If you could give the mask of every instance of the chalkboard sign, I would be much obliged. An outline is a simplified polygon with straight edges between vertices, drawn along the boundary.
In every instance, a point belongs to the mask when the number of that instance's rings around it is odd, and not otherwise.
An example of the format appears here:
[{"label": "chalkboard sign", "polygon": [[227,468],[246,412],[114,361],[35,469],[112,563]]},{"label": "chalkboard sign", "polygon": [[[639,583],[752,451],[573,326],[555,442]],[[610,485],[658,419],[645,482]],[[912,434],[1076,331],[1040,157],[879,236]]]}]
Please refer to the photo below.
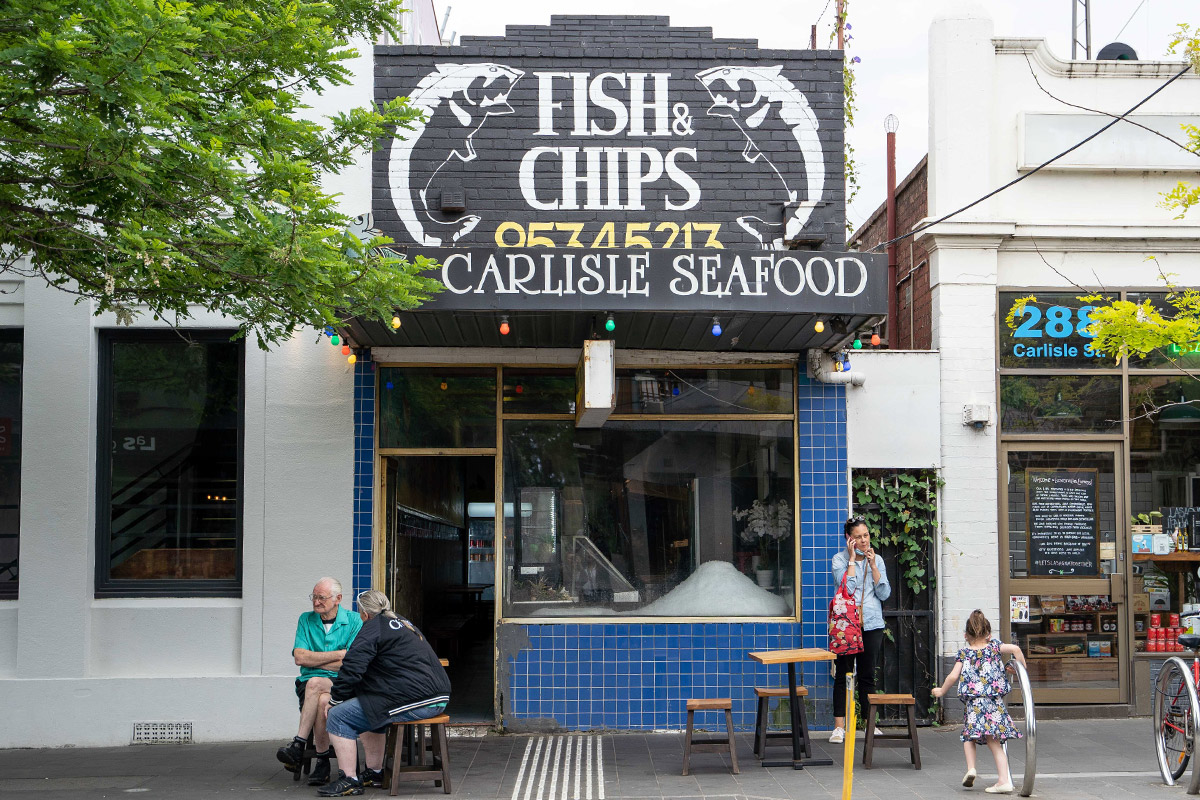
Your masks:
[{"label": "chalkboard sign", "polygon": [[1189,550],[1200,549],[1200,508],[1192,507],[1162,507],[1160,510],[1162,514],[1161,524],[1163,533],[1173,535],[1176,529],[1181,530],[1185,537],[1185,541]]},{"label": "chalkboard sign", "polygon": [[1098,469],[1029,469],[1025,472],[1028,509],[1029,560],[1030,575],[1075,576],[1094,576],[1098,574],[1097,546],[1098,532],[1097,481]]}]

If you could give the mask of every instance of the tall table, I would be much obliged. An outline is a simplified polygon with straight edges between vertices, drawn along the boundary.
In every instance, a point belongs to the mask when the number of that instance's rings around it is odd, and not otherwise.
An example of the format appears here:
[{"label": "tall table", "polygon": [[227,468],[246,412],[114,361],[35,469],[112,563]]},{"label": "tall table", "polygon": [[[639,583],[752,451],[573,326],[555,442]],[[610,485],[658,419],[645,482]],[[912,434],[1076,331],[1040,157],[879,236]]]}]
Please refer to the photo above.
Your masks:
[{"label": "tall table", "polygon": [[[832,652],[818,648],[802,648],[796,649],[750,652],[749,658],[765,665],[786,664],[790,689],[789,708],[791,727],[792,751],[793,755],[791,761],[762,761],[762,767],[783,766],[790,766],[794,769],[799,770],[804,768],[800,732],[797,691],[796,664],[804,662],[833,661],[837,658]],[[833,764],[833,760],[825,758],[819,759],[810,758],[807,763],[811,765],[824,766]]]}]

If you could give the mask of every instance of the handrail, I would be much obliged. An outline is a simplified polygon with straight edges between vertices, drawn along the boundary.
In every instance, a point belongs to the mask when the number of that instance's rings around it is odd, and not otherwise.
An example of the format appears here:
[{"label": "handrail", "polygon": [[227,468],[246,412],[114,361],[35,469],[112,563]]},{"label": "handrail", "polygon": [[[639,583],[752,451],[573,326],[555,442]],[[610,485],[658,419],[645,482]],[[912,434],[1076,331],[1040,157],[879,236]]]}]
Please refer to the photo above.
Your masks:
[{"label": "handrail", "polygon": [[1023,797],[1028,797],[1032,795],[1036,773],[1036,737],[1037,729],[1035,707],[1028,673],[1024,665],[1015,659],[1011,659],[1009,665],[1014,669],[1021,691],[1024,709],[1025,727],[1025,753],[1023,782],[1019,794]]}]

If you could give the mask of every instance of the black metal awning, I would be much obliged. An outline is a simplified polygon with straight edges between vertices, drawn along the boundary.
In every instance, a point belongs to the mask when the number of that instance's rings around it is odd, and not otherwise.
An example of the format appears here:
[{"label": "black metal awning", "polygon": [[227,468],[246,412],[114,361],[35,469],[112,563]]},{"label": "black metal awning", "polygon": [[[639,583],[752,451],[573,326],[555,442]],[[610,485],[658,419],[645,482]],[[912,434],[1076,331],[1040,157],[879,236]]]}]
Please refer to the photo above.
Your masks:
[{"label": "black metal awning", "polygon": [[[856,329],[870,335],[870,327],[878,322],[880,316],[841,316],[849,333],[835,333],[832,316],[802,313],[745,313],[613,312],[615,331],[605,331],[606,313],[573,311],[538,311],[516,312],[419,310],[398,313],[402,325],[394,330],[386,323],[354,319],[344,327],[353,345],[364,347],[474,347],[577,348],[588,338],[615,339],[618,348],[707,352],[796,352],[812,348],[830,348],[849,340]],[[712,335],[714,313],[721,323],[722,336]],[[501,318],[507,318],[511,330],[506,336],[500,333]],[[824,322],[824,331],[819,333],[814,329],[818,318]]]}]

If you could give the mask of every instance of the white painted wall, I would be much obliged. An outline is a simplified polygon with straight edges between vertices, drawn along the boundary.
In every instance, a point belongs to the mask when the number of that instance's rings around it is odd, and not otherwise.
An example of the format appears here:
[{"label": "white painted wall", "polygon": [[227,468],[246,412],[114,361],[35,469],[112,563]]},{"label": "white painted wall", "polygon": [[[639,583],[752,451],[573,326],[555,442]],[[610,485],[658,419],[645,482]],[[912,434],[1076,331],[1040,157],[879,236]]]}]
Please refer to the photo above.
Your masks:
[{"label": "white painted wall", "polygon": [[[300,335],[266,354],[250,342],[246,344],[243,555],[243,597],[94,599],[97,328],[113,326],[108,316],[96,317],[63,292],[30,282],[23,287],[24,307],[0,306],[0,313],[25,317],[24,420],[20,599],[0,602],[0,697],[5,697],[5,725],[0,727],[0,747],[127,744],[135,721],[191,721],[198,741],[285,738],[295,732],[295,701],[291,685],[298,671],[289,656],[298,614],[310,608],[306,596],[319,576],[333,575],[350,587],[352,554],[353,440],[353,374],[344,357],[314,332]],[[230,326],[212,315],[199,315],[196,327]],[[61,718],[89,718],[88,726],[62,726]]]},{"label": "white painted wall", "polygon": [[847,419],[848,463],[851,468],[937,468],[941,464],[939,386],[939,354],[935,352],[879,350],[851,353],[852,369],[867,376],[864,387],[847,387]]},{"label": "white painted wall", "polygon": [[[351,592],[353,479],[353,371],[343,355],[315,332],[304,332],[266,353],[246,343],[243,509],[243,589],[241,598],[94,599],[97,329],[118,327],[111,313],[94,317],[88,304],[74,305],[74,296],[32,282],[0,281],[0,326],[25,326],[25,346],[20,598],[0,603],[0,693],[4,708],[0,747],[128,744],[135,721],[191,721],[197,742],[286,738],[295,732],[296,708],[292,684],[298,672],[290,655],[298,615],[312,607],[306,597],[319,577],[334,576]],[[373,101],[372,43],[359,41],[353,84],[308,97],[311,118],[319,118]],[[326,190],[342,193],[341,209],[350,215],[370,209],[370,154],[365,150],[354,166],[323,181]],[[414,0],[407,42],[438,44],[432,0]],[[192,327],[233,327],[221,317],[198,311]],[[61,719],[88,719],[89,725],[62,726]],[[136,327],[164,327],[141,319]]]},{"label": "white painted wall", "polygon": [[[1095,286],[1141,288],[1158,286],[1157,269],[1143,259],[1151,254],[1185,286],[1200,285],[1200,227],[1194,219],[1179,221],[1156,204],[1178,179],[1199,180],[1200,171],[1181,171],[1178,159],[1136,149],[1145,132],[1121,122],[1090,147],[919,236],[930,252],[934,344],[942,355],[939,381],[941,442],[943,543],[940,562],[941,652],[948,656],[958,649],[966,616],[977,607],[999,620],[999,570],[1008,568],[998,552],[998,426],[975,430],[961,423],[964,404],[987,404],[997,420],[996,344],[998,288]],[[1080,106],[1120,115],[1182,68],[1182,64],[1153,62],[1065,62],[1054,57],[1041,40],[995,39],[986,11],[972,2],[956,5],[932,23],[930,35],[929,219],[952,212],[1029,170],[1033,157],[1064,137],[1063,120],[1045,120],[1046,115],[1081,114],[1046,93]],[[1136,112],[1158,129],[1170,114],[1194,113],[1199,78],[1189,73]],[[1096,114],[1089,120],[1073,117],[1067,127],[1076,132],[1100,128],[1112,118]],[[1135,153],[1117,163],[1103,163],[1124,153]]]}]

